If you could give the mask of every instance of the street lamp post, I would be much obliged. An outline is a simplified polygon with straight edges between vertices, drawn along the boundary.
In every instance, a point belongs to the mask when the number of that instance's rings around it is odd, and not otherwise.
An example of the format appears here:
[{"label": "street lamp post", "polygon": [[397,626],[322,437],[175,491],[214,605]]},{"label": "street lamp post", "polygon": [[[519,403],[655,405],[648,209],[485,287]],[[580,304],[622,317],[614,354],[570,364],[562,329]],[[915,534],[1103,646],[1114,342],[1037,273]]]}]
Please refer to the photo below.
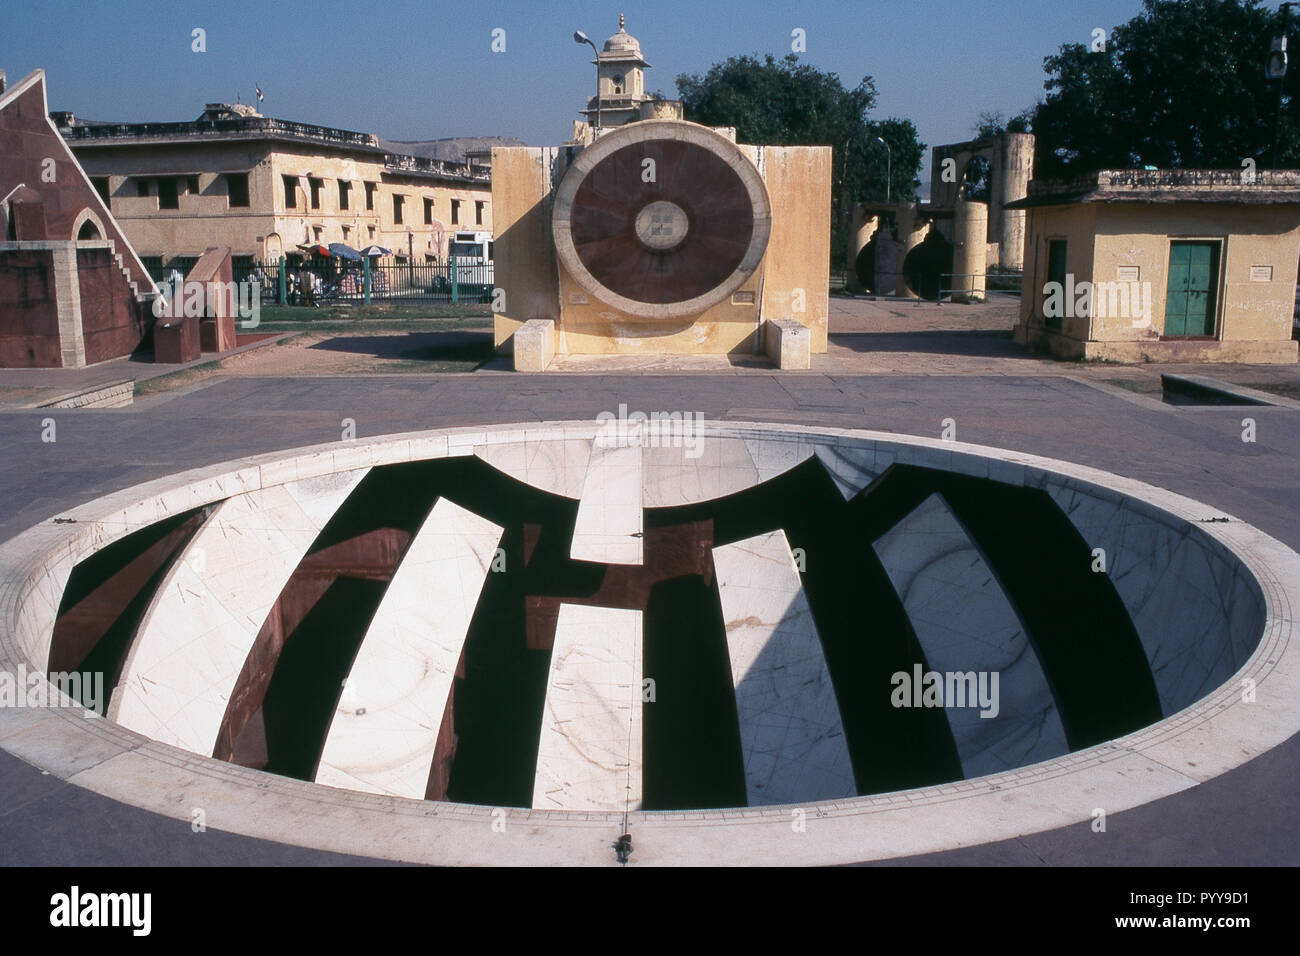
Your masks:
[{"label": "street lamp post", "polygon": [[595,45],[587,36],[584,32],[578,30],[573,33],[573,38],[576,43],[580,44],[585,43],[591,46],[596,56],[597,84],[596,93],[596,122],[593,128],[593,138],[596,129],[600,129],[600,75],[599,52]]},{"label": "street lamp post", "polygon": [[876,141],[884,145],[887,151],[887,194],[886,198],[887,204],[890,202],[891,192],[892,166],[892,150],[888,143],[883,138],[878,136]]}]

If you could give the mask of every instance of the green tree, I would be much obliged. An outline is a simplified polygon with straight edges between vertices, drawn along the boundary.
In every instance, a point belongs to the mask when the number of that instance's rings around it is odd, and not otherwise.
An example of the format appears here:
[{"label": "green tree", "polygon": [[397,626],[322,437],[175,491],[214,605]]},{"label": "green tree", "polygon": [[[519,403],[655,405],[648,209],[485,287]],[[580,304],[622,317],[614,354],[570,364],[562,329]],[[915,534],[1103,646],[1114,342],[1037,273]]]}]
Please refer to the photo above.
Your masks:
[{"label": "green tree", "polygon": [[[925,150],[910,119],[869,120],[869,112],[876,106],[876,90],[871,77],[865,77],[854,89],[846,89],[839,76],[800,63],[796,55],[790,54],[779,60],[773,57],[737,56],[712,66],[705,74],[682,74],[675,80],[688,120],[711,126],[735,126],[739,142],[761,145],[828,145],[832,147],[832,262],[842,262],[851,206],[854,201],[884,201],[886,194],[886,166],[890,166],[890,194],[895,200],[914,199],[920,183],[917,176]],[[881,136],[892,148],[892,162],[887,164],[887,151],[876,139]]]},{"label": "green tree", "polygon": [[972,130],[977,140],[993,138],[1006,132],[1015,133],[1022,133],[1029,132],[1032,119],[1032,110],[1026,110],[1008,120],[1002,112],[982,112]]},{"label": "green tree", "polygon": [[[1270,162],[1278,86],[1264,76],[1263,66],[1272,38],[1280,27],[1280,14],[1262,8],[1258,0],[1144,0],[1141,13],[1106,36],[1104,50],[1081,44],[1067,44],[1045,59],[1047,97],[1032,109],[1032,130],[1036,137],[1035,176],[1044,177],[1072,176],[1104,168],[1139,166],[1237,168],[1250,156],[1263,166]],[[1284,116],[1279,144],[1278,165],[1294,164],[1300,155],[1300,140],[1295,122]]]}]

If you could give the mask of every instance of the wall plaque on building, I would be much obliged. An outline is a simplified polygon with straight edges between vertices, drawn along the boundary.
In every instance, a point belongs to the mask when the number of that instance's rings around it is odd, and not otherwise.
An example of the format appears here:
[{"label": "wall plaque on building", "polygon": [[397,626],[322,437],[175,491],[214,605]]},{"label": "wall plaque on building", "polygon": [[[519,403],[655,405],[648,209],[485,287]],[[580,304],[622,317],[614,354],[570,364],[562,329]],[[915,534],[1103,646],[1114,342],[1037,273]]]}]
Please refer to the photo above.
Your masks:
[{"label": "wall plaque on building", "polygon": [[1271,282],[1273,275],[1273,267],[1270,265],[1253,265],[1250,269],[1250,282]]},{"label": "wall plaque on building", "polygon": [[1140,280],[1140,266],[1119,266],[1117,269],[1117,281],[1122,282],[1136,282]]}]

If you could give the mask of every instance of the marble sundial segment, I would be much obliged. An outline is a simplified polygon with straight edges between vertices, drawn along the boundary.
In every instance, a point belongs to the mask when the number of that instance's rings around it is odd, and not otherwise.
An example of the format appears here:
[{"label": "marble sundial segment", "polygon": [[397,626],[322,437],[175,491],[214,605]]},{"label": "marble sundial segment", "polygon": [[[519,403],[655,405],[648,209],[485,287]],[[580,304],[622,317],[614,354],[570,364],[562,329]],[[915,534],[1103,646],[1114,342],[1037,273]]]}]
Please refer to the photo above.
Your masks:
[{"label": "marble sundial segment", "polygon": [[[1222,773],[1300,732],[1300,648],[1292,609],[1300,604],[1300,555],[1257,529],[1208,505],[1133,480],[1062,461],[905,435],[781,425],[706,423],[703,442],[659,447],[601,442],[599,423],[587,421],[450,429],[283,452],[200,469],[91,501],[0,545],[0,665],[10,672],[48,668],[69,578],[86,558],[162,520],[209,508],[142,601],[146,609],[125,650],[104,721],[71,721],[54,709],[0,708],[0,744],[26,761],[117,800],[185,820],[194,806],[223,807],[221,827],[252,836],[365,855],[433,862],[601,862],[620,832],[647,833],[642,862],[845,862],[929,852],[1080,823],[1099,805],[1115,812],[1168,796]],[[995,565],[941,495],[914,504],[869,543],[932,668],[999,673],[1002,701],[995,714],[945,713],[965,778],[896,795],[862,792],[845,689],[818,625],[817,604],[784,528],[755,525],[738,539],[717,540],[709,515],[764,483],[819,468],[837,493],[824,509],[868,495],[898,465],[1043,492],[1088,546],[1106,549],[1115,595],[1132,620],[1137,660],[1145,660],[1161,718],[1113,740],[1071,751],[1063,731],[1071,719]],[[529,807],[504,808],[502,837],[484,838],[494,808],[425,799],[456,719],[457,668],[509,527],[448,498],[432,501],[368,620],[324,738],[314,779],[288,779],[212,757],[217,733],[270,609],[318,537],[371,475],[388,466],[462,456],[478,458],[477,467],[568,503],[572,539],[546,553],[574,568],[601,568],[602,587],[537,599],[550,617],[531,633],[551,655],[535,729],[539,740]],[[715,577],[720,648],[738,721],[745,817],[721,808],[672,815],[643,804],[655,789],[647,759],[650,725],[644,688],[653,623],[640,603],[662,574]],[[637,215],[636,238],[648,248],[685,240],[695,225],[669,201],[647,203]],[[694,508],[686,537],[673,540],[649,510]],[[791,834],[791,807],[812,807],[806,834]],[[1245,707],[1239,685],[1256,689]]]}]

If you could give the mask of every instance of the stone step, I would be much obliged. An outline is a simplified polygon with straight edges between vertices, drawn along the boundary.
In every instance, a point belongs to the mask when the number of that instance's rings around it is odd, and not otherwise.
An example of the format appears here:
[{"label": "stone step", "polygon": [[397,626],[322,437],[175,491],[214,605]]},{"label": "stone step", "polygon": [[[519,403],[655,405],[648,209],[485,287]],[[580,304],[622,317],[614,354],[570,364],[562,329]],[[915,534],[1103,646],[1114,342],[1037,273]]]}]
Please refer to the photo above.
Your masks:
[{"label": "stone step", "polygon": [[134,380],[124,380],[93,385],[46,400],[35,406],[41,408],[75,409],[80,408],[116,408],[133,404],[134,394]]}]

